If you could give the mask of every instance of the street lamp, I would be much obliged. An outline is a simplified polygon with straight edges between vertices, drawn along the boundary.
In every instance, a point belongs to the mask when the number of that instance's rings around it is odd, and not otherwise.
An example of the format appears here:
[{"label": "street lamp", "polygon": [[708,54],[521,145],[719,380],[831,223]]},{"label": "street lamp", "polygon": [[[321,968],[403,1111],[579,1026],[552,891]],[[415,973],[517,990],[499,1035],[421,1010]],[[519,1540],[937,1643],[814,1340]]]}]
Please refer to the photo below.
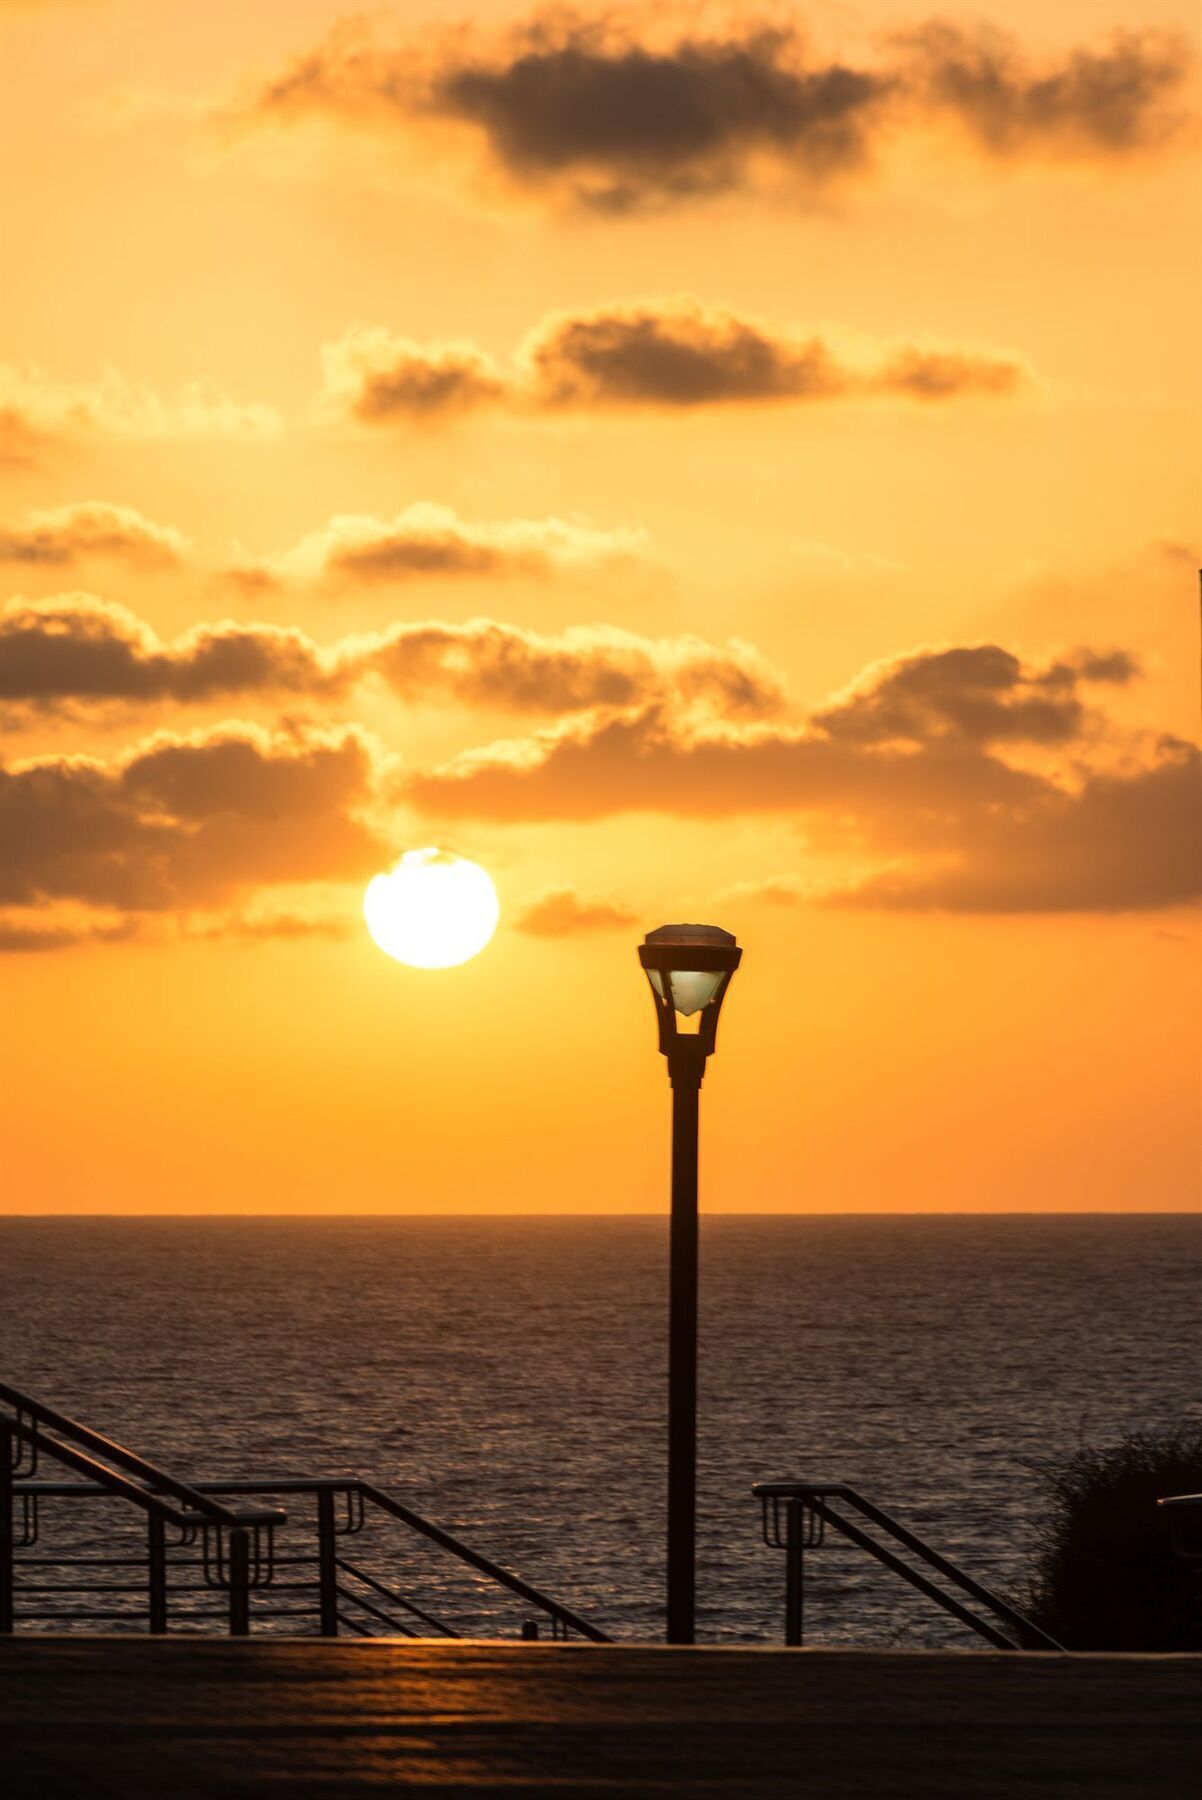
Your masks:
[{"label": "street lamp", "polygon": [[670,1643],[692,1643],[695,1638],[695,1535],[698,1247],[697,1173],[699,1092],[707,1058],[714,1051],[719,1010],[742,953],[733,935],[712,925],[665,925],[647,934],[638,956],[651,984],[658,1020],[660,1050],[667,1060],[673,1099],[669,1320],[668,1523],[667,1536],[667,1638]]}]

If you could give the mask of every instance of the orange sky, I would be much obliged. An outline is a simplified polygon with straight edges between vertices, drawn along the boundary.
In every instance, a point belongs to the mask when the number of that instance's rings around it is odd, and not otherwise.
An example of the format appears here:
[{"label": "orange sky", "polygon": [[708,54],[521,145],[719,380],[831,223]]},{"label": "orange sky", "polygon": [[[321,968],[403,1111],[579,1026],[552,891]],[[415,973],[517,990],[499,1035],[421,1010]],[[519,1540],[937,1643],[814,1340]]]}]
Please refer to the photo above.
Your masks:
[{"label": "orange sky", "polygon": [[[393,7],[366,20],[330,0],[159,6],[149,0],[0,0],[4,87],[0,220],[10,273],[0,297],[0,950],[6,1007],[0,1094],[10,1212],[631,1211],[664,1205],[668,1094],[635,943],[664,919],[712,919],[746,945],[705,1089],[703,1204],[713,1210],[1197,1210],[1200,1181],[1198,606],[1198,92],[1192,10],[1142,1],[1006,6],[995,18],[826,5],[755,28],[746,9],[579,9]],[[358,915],[364,880],[411,845],[452,847],[492,871],[503,921],[484,954],[443,974],[402,969],[371,946]]]}]

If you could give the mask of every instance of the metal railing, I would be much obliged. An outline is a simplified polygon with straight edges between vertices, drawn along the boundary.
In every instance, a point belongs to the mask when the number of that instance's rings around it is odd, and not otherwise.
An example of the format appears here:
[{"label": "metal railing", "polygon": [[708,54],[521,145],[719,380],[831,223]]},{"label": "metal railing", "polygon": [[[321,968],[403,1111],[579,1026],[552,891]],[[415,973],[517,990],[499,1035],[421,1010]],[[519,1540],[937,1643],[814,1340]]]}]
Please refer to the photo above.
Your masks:
[{"label": "metal railing", "polygon": [[[43,1456],[85,1479],[89,1491],[123,1502],[146,1518],[145,1595],[149,1631],[156,1634],[166,1631],[168,1530],[177,1532],[176,1547],[198,1545],[206,1585],[228,1595],[228,1630],[232,1636],[248,1633],[250,1592],[273,1581],[274,1530],[286,1517],[278,1508],[231,1508],[112,1440],[2,1382],[0,1402],[13,1409],[11,1416],[0,1412],[0,1634],[12,1633],[15,1624],[17,1551],[36,1547],[40,1531],[38,1484],[33,1480]],[[81,1609],[90,1623],[109,1617],[106,1607]],[[110,1591],[105,1583],[92,1583],[79,1590],[88,1595]],[[38,1592],[54,1592],[59,1584],[42,1584]],[[51,1559],[29,1558],[32,1565]]]},{"label": "metal railing", "polygon": [[[22,1627],[67,1629],[106,1624],[153,1631],[222,1629],[227,1594],[230,1633],[245,1635],[254,1625],[332,1636],[433,1636],[495,1635],[477,1624],[507,1625],[521,1637],[610,1641],[602,1630],[371,1483],[352,1477],[187,1482],[62,1414],[0,1382],[0,1401],[14,1410],[0,1416],[0,1634]],[[369,1522],[404,1526],[405,1540],[452,1560],[475,1615],[476,1627],[451,1622],[439,1608],[416,1600],[395,1578],[395,1542],[384,1565],[380,1554],[350,1550]],[[52,1547],[42,1529],[50,1503],[94,1503],[85,1537]],[[44,1455],[80,1479],[38,1479],[39,1457]],[[94,1505],[117,1502],[117,1517],[96,1525]],[[499,1619],[501,1601],[522,1616]],[[286,1542],[278,1546],[276,1529],[287,1524]]]},{"label": "metal railing", "polygon": [[[768,1546],[786,1551],[785,1644],[799,1646],[804,1642],[805,1553],[822,1547],[828,1528],[871,1556],[995,1648],[1006,1650],[1033,1649],[1060,1651],[1063,1647],[999,1595],[979,1583],[850,1486],[841,1483],[765,1482],[755,1484],[752,1491],[761,1503],[763,1539]],[[992,1616],[983,1618],[946,1588],[950,1587]],[[923,1567],[916,1568],[898,1553],[900,1548]],[[940,1577],[943,1587],[930,1577]]]},{"label": "metal railing", "polygon": [[1157,1502],[1158,1509],[1165,1508],[1163,1516],[1168,1522],[1170,1544],[1174,1554],[1182,1560],[1193,1562],[1202,1561],[1202,1493],[1160,1498]]}]

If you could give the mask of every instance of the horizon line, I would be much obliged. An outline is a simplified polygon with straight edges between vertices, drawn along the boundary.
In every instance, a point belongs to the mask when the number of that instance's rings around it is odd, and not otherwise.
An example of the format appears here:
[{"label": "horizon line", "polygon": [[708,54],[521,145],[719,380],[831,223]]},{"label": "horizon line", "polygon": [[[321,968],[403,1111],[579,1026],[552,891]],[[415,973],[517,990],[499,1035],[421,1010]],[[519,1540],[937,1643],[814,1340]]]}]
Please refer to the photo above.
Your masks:
[{"label": "horizon line", "polygon": [[[621,1211],[367,1212],[301,1211],[293,1212],[0,1212],[0,1223],[16,1221],[105,1219],[174,1221],[223,1220],[444,1220],[661,1219],[667,1222],[671,1216],[665,1208]],[[701,1210],[700,1218],[753,1219],[799,1218],[852,1219],[951,1218],[1202,1218],[1202,1207],[1142,1210],[1115,1208],[1073,1209],[916,1209],[881,1211],[855,1210],[741,1211]]]}]

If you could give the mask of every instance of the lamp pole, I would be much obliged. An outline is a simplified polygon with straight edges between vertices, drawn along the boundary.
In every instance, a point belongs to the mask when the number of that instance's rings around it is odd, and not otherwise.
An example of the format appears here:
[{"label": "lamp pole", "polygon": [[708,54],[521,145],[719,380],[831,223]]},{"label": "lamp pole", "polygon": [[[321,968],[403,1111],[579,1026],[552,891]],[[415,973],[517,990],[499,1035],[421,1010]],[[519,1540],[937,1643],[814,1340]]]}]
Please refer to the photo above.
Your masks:
[{"label": "lamp pole", "polygon": [[[698,1154],[699,1096],[707,1059],[714,1047],[719,1009],[741,954],[733,936],[712,926],[665,926],[647,935],[639,955],[650,980],[659,1020],[660,1051],[666,1058],[672,1093],[672,1136],[669,1295],[667,1542],[667,1641],[690,1645],[695,1639],[696,1449],[698,1306]],[[698,1020],[696,1030],[680,1029],[681,1018]]]},{"label": "lamp pole", "polygon": [[667,1579],[667,1638],[670,1643],[693,1643],[695,1638],[696,1434],[699,1255],[698,1192],[699,1096],[705,1060],[677,1053],[667,1059],[672,1093],[672,1166],[670,1234]]}]

